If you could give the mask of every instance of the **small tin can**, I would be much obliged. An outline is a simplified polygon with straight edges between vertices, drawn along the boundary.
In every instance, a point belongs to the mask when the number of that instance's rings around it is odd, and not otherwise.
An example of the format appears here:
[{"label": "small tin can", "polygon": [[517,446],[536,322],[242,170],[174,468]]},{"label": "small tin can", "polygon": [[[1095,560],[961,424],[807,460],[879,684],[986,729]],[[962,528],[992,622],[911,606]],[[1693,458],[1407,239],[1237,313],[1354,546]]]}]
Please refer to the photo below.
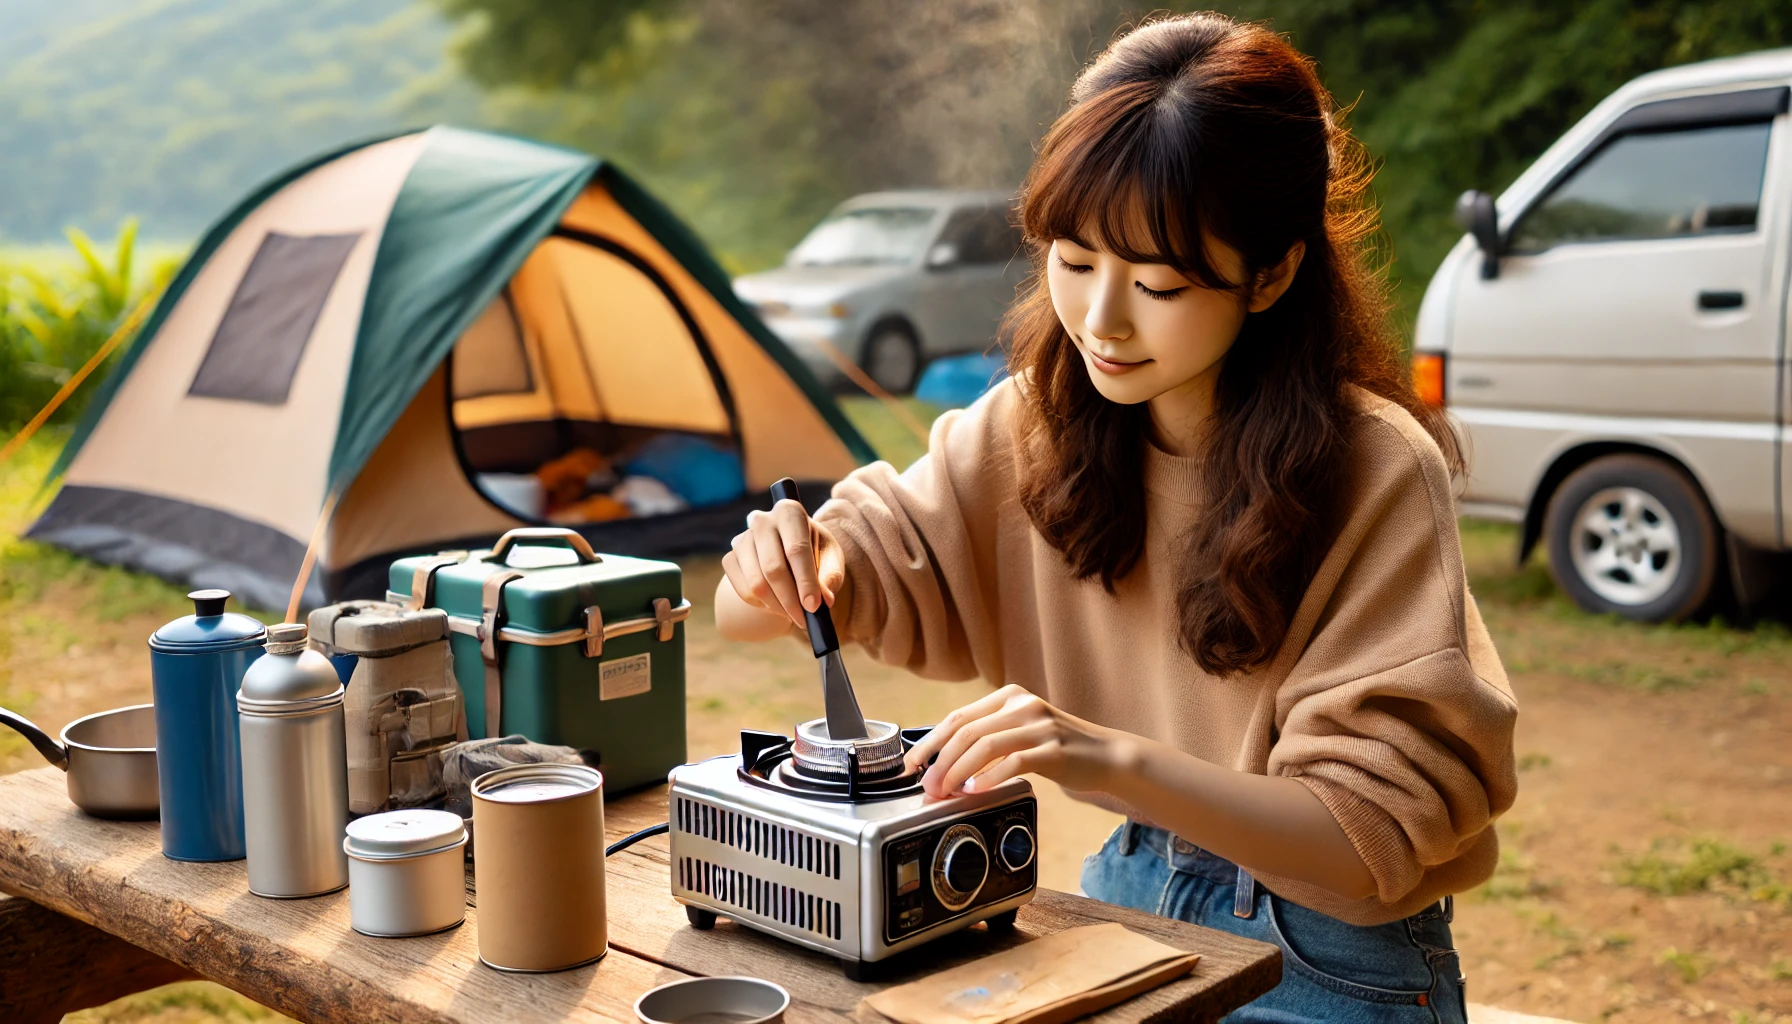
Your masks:
[{"label": "small tin can", "polygon": [[526,764],[500,769],[482,776],[471,784],[474,830],[478,838],[475,866],[480,961],[504,971],[539,973],[570,969],[593,963],[608,953],[604,853],[603,776],[583,765]]},{"label": "small tin can", "polygon": [[459,926],[465,917],[465,870],[463,853],[467,840],[463,819],[451,812],[427,809],[410,809],[372,814],[349,823],[343,845],[349,867],[351,927],[357,932],[376,937],[402,937],[432,934]]}]

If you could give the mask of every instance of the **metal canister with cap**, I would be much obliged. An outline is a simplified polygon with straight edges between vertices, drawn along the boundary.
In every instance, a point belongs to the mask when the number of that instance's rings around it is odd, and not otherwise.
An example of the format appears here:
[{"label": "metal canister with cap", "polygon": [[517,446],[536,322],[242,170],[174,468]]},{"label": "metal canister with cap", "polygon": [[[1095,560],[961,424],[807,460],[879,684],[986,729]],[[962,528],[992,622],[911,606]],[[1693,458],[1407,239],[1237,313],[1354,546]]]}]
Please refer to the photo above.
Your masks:
[{"label": "metal canister with cap", "polygon": [[449,811],[417,808],[375,813],[349,823],[343,847],[349,859],[351,926],[356,932],[377,937],[401,937],[431,934],[461,925],[465,912],[465,872],[463,852],[467,841],[463,819]]},{"label": "metal canister with cap", "polygon": [[603,776],[582,764],[522,764],[490,772],[473,781],[470,787],[476,838],[475,871],[480,961],[499,970],[534,973],[564,970],[595,962],[607,953]]},{"label": "metal canister with cap", "polygon": [[155,740],[163,854],[181,861],[230,861],[246,856],[238,714],[233,699],[248,668],[261,656],[266,632],[262,624],[249,616],[225,611],[230,592],[215,589],[190,592],[196,611],[163,625],[149,639],[154,700]]},{"label": "metal canister with cap", "polygon": [[337,891],[349,883],[347,858],[342,845],[348,814],[343,687],[333,664],[322,654],[307,647],[307,627],[297,622],[269,626],[265,654],[245,673],[237,699],[240,722],[244,813],[249,888],[254,894],[272,898],[302,898]]}]

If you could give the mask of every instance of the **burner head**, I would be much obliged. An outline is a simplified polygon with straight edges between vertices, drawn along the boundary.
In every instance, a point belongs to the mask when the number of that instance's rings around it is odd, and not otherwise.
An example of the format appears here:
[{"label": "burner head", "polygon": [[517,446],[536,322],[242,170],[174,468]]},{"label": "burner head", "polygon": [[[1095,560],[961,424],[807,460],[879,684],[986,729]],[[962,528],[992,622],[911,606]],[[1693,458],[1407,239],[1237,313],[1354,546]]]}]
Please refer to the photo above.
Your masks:
[{"label": "burner head", "polygon": [[858,771],[861,776],[876,776],[900,774],[905,749],[896,724],[879,721],[866,721],[869,736],[850,740],[836,740],[830,737],[825,719],[816,719],[799,724],[792,751],[795,762],[800,768],[819,775],[844,777],[847,773],[849,751],[856,750]]}]

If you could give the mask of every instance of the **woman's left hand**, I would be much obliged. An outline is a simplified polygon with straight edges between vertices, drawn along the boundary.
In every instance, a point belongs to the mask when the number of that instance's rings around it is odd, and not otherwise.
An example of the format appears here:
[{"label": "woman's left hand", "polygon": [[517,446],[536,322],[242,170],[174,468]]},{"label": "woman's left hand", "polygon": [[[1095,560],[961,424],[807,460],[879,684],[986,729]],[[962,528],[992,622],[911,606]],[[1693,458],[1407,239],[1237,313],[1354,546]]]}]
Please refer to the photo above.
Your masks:
[{"label": "woman's left hand", "polygon": [[929,796],[941,797],[961,792],[982,792],[1023,773],[1038,773],[1072,790],[1102,790],[1130,751],[1126,734],[1100,727],[1063,712],[1015,684],[1011,684],[950,714],[915,746],[904,759],[909,766],[924,765],[936,752],[939,758],[923,775],[923,789]]}]

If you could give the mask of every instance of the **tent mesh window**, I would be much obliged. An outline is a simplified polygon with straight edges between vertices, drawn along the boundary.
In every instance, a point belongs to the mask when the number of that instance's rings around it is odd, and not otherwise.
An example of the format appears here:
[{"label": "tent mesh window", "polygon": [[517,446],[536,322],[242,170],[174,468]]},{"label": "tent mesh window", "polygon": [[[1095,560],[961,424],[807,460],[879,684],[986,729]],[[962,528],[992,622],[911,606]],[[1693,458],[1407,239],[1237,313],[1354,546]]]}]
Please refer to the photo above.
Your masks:
[{"label": "tent mesh window", "polygon": [[302,355],[329,294],[360,233],[299,236],[270,232],[262,241],[229,304],[190,387],[188,395],[247,401],[272,405],[284,404]]}]

